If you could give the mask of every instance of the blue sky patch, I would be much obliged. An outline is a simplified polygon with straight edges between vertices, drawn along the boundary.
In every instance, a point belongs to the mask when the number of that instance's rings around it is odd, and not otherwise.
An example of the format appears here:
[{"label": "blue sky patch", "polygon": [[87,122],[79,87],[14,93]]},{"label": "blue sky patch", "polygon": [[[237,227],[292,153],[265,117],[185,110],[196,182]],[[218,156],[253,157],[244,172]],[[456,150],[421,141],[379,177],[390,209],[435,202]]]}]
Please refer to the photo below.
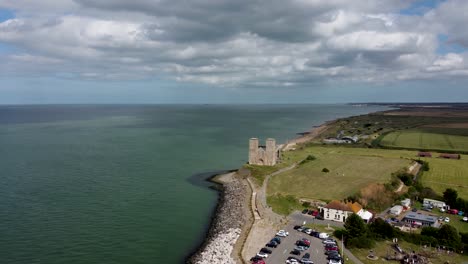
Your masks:
[{"label": "blue sky patch", "polygon": [[0,7],[0,23],[10,19],[15,18],[15,15],[13,11],[6,9],[1,9]]},{"label": "blue sky patch", "polygon": [[400,11],[401,14],[408,15],[423,15],[423,14],[439,5],[441,3],[445,1],[446,0],[417,0],[408,8]]}]

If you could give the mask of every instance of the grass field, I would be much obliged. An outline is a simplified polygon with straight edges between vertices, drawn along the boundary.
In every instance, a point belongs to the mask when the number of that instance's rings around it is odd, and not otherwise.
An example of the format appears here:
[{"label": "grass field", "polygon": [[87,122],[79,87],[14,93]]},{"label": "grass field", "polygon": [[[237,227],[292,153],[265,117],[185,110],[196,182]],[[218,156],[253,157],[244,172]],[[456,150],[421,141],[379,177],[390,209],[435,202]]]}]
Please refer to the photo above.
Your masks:
[{"label": "grass field", "polygon": [[[324,200],[341,199],[353,194],[370,183],[385,183],[390,181],[390,174],[410,165],[410,160],[401,158],[396,154],[392,157],[391,155],[385,156],[378,154],[383,152],[370,152],[366,149],[348,148],[316,147],[310,147],[302,151],[305,158],[308,152],[317,158],[317,159],[299,166],[294,169],[272,177],[268,185],[268,194],[271,195],[279,194],[284,195],[291,195],[302,198],[320,199]],[[323,168],[327,168],[329,172],[322,172]]]},{"label": "grass field", "polygon": [[380,141],[380,146],[390,147],[407,148],[424,150],[425,149],[431,150],[452,151],[468,151],[468,136],[464,136],[463,133],[453,133],[453,131],[447,131],[447,133],[440,133],[445,130],[437,129],[414,129],[412,130],[407,130],[392,132],[383,137]]},{"label": "grass field", "polygon": [[430,170],[424,173],[424,175],[421,180],[424,186],[430,187],[437,192],[441,194],[448,188],[456,189],[459,195],[459,196],[465,199],[468,199],[468,156],[463,155],[461,160],[450,160],[435,158],[426,158],[425,160],[429,162]]},{"label": "grass field", "polygon": [[[283,201],[288,194],[298,198],[311,198],[328,200],[345,198],[371,182],[389,182],[391,173],[409,164],[411,159],[417,159],[417,152],[409,150],[399,150],[326,146],[311,146],[298,150],[283,153],[284,164],[277,168],[273,167],[266,171],[270,172],[303,159],[309,155],[314,155],[317,159],[302,165],[295,169],[272,177],[268,185],[267,193],[269,197],[269,205],[280,210],[285,214],[299,207],[290,201]],[[429,164],[430,169],[421,179],[423,185],[432,188],[441,195],[449,187],[457,190],[459,197],[468,199],[468,156],[463,154],[461,160],[453,160],[434,158],[424,158]],[[330,169],[329,173],[321,172],[324,167]]]},{"label": "grass field", "polygon": [[[418,245],[412,244],[405,241],[399,241],[398,243],[403,250],[411,252],[413,250],[417,252],[426,251],[433,252],[433,256],[431,259],[431,263],[435,264],[454,263],[465,263],[468,261],[468,257],[463,255],[457,254],[451,254],[447,255],[446,251],[442,252],[438,252],[432,248],[423,248]],[[365,264],[384,263],[388,261],[381,261],[388,253],[393,254],[394,251],[391,248],[391,241],[379,241],[373,249],[374,254],[379,257],[379,261],[375,261],[367,259],[367,255],[369,254],[369,249],[350,249],[351,252],[360,260]],[[396,262],[391,262],[391,261],[387,263],[398,263]]]}]

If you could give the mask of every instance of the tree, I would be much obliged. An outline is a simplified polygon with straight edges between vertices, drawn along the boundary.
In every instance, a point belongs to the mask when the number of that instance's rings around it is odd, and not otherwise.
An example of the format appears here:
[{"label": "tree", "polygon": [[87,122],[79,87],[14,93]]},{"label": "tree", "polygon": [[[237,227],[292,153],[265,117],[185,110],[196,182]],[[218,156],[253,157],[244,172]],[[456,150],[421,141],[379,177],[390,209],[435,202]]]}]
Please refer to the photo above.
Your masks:
[{"label": "tree", "polygon": [[369,229],[372,233],[375,238],[385,239],[388,238],[393,238],[395,237],[395,233],[394,229],[391,225],[380,218],[376,218],[374,222],[369,225]]},{"label": "tree", "polygon": [[439,230],[438,235],[438,239],[441,244],[455,248],[459,248],[461,244],[461,238],[459,234],[458,233],[457,229],[450,225],[443,225]]},{"label": "tree", "polygon": [[443,193],[443,196],[444,200],[448,205],[452,206],[456,206],[457,198],[458,198],[458,194],[456,190],[449,188]]},{"label": "tree", "polygon": [[345,223],[344,225],[347,235],[348,238],[353,238],[365,236],[367,233],[367,227],[362,219],[357,214],[353,213],[352,215],[347,218]]}]

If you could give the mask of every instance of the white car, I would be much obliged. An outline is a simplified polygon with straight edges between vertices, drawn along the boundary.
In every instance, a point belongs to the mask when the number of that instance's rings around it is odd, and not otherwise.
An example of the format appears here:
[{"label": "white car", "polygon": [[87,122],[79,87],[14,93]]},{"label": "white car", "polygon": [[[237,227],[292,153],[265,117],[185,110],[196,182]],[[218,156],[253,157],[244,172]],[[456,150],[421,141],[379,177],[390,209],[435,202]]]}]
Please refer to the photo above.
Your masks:
[{"label": "white car", "polygon": [[320,239],[326,239],[330,236],[326,233],[320,233],[319,236]]},{"label": "white car", "polygon": [[342,264],[341,260],[330,259],[328,263],[329,264]]},{"label": "white car", "polygon": [[468,222],[468,217],[463,217],[462,219],[463,221]]},{"label": "white car", "polygon": [[448,223],[449,221],[450,223],[450,218],[449,217],[445,217],[444,221]]},{"label": "white car", "polygon": [[440,212],[445,212],[446,210],[444,208],[440,208]]},{"label": "white car", "polygon": [[257,253],[257,256],[264,258],[267,258],[268,256],[268,254],[262,252],[258,252],[260,253]]},{"label": "white car", "polygon": [[289,233],[284,230],[279,230],[276,234],[276,235],[281,237],[285,237],[289,235]]}]

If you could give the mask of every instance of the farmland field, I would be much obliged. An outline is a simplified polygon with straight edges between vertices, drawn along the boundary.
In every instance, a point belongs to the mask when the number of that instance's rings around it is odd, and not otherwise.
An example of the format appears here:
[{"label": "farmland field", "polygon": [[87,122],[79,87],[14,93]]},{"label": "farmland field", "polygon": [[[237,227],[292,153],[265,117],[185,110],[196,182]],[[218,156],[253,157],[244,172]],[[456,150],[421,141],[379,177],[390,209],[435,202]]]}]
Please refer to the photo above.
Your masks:
[{"label": "farmland field", "polygon": [[[335,199],[342,199],[353,194],[370,183],[385,183],[390,181],[390,174],[408,166],[412,162],[408,159],[402,159],[399,155],[383,157],[377,153],[370,153],[363,149],[321,147],[311,147],[306,150],[314,155],[317,159],[300,165],[294,169],[272,177],[269,182],[268,187],[268,195],[278,194],[287,195],[292,195],[303,198],[311,198],[328,200]],[[330,172],[323,172],[323,168],[327,168]]]},{"label": "farmland field", "polygon": [[440,129],[415,129],[413,130],[408,130],[392,132],[388,134],[380,141],[380,145],[388,147],[406,148],[413,149],[427,150],[454,151],[468,151],[468,136],[463,135],[463,130],[451,129],[458,133],[454,133],[446,129],[447,133],[437,133],[444,131]]}]

